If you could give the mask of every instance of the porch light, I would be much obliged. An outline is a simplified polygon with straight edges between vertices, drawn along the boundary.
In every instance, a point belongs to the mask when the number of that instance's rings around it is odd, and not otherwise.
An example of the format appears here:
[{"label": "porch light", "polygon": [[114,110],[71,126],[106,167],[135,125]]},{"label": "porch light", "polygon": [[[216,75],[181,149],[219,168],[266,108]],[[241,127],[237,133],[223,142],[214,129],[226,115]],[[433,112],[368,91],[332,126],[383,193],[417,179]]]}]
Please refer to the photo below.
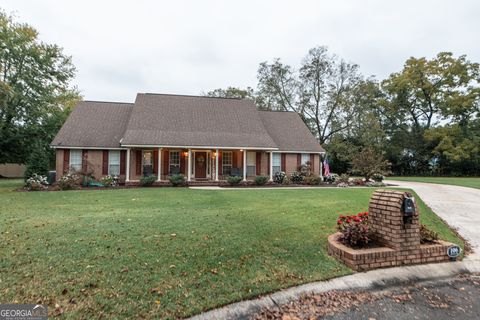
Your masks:
[{"label": "porch light", "polygon": [[243,149],[240,149],[240,152],[243,152]]},{"label": "porch light", "polygon": [[213,157],[216,157],[217,155],[217,153],[215,152],[213,152]]},{"label": "porch light", "polygon": [[185,152],[183,153],[185,157],[188,157],[188,152]]}]

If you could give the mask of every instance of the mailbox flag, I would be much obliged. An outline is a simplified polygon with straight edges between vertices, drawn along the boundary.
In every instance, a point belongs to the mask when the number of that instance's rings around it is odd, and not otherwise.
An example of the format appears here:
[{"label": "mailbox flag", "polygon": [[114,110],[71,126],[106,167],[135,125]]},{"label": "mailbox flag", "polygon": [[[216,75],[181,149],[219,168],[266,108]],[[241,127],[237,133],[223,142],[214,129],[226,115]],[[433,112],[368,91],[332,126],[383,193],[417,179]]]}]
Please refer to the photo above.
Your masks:
[{"label": "mailbox flag", "polygon": [[323,162],[324,174],[324,176],[326,176],[330,175],[330,170],[328,160],[326,156]]}]

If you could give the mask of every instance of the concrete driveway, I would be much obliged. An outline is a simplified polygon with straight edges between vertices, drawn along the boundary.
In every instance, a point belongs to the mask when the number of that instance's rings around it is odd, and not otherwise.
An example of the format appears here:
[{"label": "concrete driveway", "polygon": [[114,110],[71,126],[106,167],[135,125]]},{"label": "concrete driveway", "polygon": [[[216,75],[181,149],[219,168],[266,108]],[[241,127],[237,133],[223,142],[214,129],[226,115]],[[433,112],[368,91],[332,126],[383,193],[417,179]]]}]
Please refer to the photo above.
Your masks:
[{"label": "concrete driveway", "polygon": [[413,189],[434,212],[451,226],[458,229],[459,233],[471,243],[476,258],[480,257],[480,189],[448,185],[413,182],[388,180],[385,182],[407,188]]}]

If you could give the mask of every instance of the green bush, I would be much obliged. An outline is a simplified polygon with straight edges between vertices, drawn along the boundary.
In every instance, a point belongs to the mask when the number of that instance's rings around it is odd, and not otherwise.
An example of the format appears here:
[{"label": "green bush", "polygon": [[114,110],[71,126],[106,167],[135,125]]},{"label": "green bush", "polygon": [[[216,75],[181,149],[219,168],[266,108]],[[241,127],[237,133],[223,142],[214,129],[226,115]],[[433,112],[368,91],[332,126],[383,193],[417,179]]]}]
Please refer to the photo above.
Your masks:
[{"label": "green bush", "polygon": [[174,174],[169,177],[169,180],[170,182],[174,187],[181,186],[185,185],[186,179],[185,181],[185,176],[182,174]]},{"label": "green bush", "polygon": [[347,174],[342,174],[342,176],[341,174],[336,182],[340,183],[344,183],[349,184],[350,178],[351,177]]},{"label": "green bush", "polygon": [[384,180],[384,176],[382,174],[378,173],[377,173],[373,175],[372,174],[372,179],[376,182],[382,182]]},{"label": "green bush", "polygon": [[281,171],[277,172],[273,175],[273,180],[275,183],[282,184],[287,175],[286,174],[285,172]]},{"label": "green bush", "polygon": [[295,184],[299,184],[299,183],[303,182],[304,178],[300,172],[296,171],[295,171],[291,173],[290,178],[291,182]]},{"label": "green bush", "polygon": [[319,176],[315,176],[311,175],[313,176],[308,176],[304,178],[305,183],[309,185],[317,185],[321,184],[322,181],[320,177]]},{"label": "green bush", "polygon": [[256,177],[255,177],[254,181],[256,185],[265,185],[267,182],[269,178],[270,177],[264,176],[258,176]]},{"label": "green bush", "polygon": [[49,184],[47,180],[47,177],[39,175],[38,175],[34,173],[31,177],[27,179],[24,186],[27,190],[32,191],[40,191],[46,189]]},{"label": "green bush", "polygon": [[76,173],[72,171],[70,171],[66,173],[58,180],[58,185],[61,190],[68,190],[77,189],[80,185],[82,180],[81,176]]},{"label": "green bush", "polygon": [[229,176],[227,179],[228,184],[233,186],[234,185],[238,185],[243,179],[242,177],[236,176]]},{"label": "green bush", "polygon": [[152,175],[147,175],[149,176],[144,176],[140,178],[140,185],[143,187],[148,187],[152,185],[156,180],[156,176]]},{"label": "green bush", "polygon": [[40,148],[34,148],[29,157],[26,165],[26,169],[24,175],[24,181],[30,178],[35,174],[41,176],[48,176],[49,162],[48,157],[46,152]]},{"label": "green bush", "polygon": [[109,175],[102,177],[100,180],[101,184],[106,187],[114,187],[118,186],[118,176],[114,175]]}]

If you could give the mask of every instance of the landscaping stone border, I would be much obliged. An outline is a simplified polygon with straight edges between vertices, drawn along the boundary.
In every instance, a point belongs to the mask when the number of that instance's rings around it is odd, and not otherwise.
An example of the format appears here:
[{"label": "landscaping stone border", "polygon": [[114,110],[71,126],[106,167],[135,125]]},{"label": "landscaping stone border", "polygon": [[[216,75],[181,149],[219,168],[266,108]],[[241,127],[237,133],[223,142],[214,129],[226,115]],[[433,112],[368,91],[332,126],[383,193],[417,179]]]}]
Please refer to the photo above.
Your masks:
[{"label": "landscaping stone border", "polygon": [[439,240],[438,243],[420,245],[418,249],[399,251],[387,247],[383,247],[362,249],[353,249],[342,244],[338,239],[341,234],[337,233],[328,237],[328,253],[333,256],[342,261],[350,268],[357,271],[365,271],[378,268],[436,262],[448,262],[449,258],[446,253],[448,248],[454,244]]}]

